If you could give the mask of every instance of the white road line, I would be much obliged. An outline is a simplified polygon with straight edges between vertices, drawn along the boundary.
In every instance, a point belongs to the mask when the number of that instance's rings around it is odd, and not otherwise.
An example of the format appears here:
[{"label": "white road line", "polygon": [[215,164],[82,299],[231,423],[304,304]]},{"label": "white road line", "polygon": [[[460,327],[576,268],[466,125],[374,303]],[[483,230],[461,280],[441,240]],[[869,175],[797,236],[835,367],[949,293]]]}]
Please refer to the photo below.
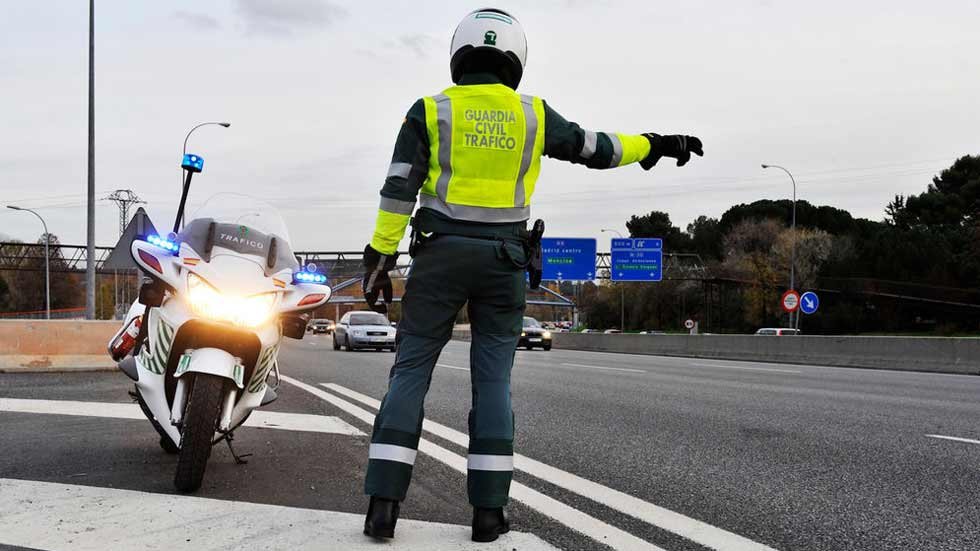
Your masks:
[{"label": "white road line", "polygon": [[647,373],[646,371],[637,369],[621,368],[591,365],[584,364],[568,363],[562,363],[561,365],[565,366],[585,368],[601,370],[612,371],[624,372],[637,373]]},{"label": "white road line", "polygon": [[791,373],[798,374],[803,373],[799,370],[771,368],[739,366],[715,364],[699,363],[690,363],[689,365],[700,367],[719,368],[723,369],[746,370]]},{"label": "white road line", "polygon": [[930,434],[927,434],[924,436],[931,438],[947,440],[953,441],[973,444],[980,445],[980,440],[970,439],[966,438],[949,436]]},{"label": "white road line", "polygon": [[[628,515],[712,549],[728,551],[776,551],[772,548],[738,535],[604,486],[521,455],[514,454],[515,469],[519,470]],[[423,420],[423,430],[462,447],[468,447],[468,435],[429,420]],[[378,400],[336,384],[328,383],[322,386],[376,409],[381,406]]]},{"label": "white road line", "polygon": [[467,368],[460,367],[439,363],[437,363],[436,366],[439,367],[463,371],[469,371],[469,369]]},{"label": "white road line", "polygon": [[[666,551],[661,548],[584,513],[520,483],[513,482],[511,486],[511,497],[535,509],[539,512],[578,532],[617,550],[635,551]],[[323,390],[284,375],[282,380],[306,391],[337,407],[365,423],[373,425],[375,414]],[[419,444],[419,451],[463,474],[467,473],[467,459],[426,439],[420,439]]]},{"label": "white road line", "polygon": [[409,551],[426,551],[434,549],[508,551],[515,549],[552,550],[556,548],[532,534],[511,532],[492,544],[470,542],[470,527],[401,519],[398,524],[398,536],[394,544],[384,545],[361,534],[364,516],[357,514],[106,488],[0,478],[0,544],[55,551],[101,551],[107,549],[143,549],[151,551],[197,551],[203,549],[288,549],[292,551],[339,549],[354,551],[376,551],[385,547]]},{"label": "white road line", "polygon": [[[0,398],[0,411],[20,413],[31,413],[114,418],[123,419],[145,419],[138,405],[129,403],[84,402],[77,401],[43,400]],[[260,428],[348,435],[353,436],[363,436],[363,432],[341,419],[330,416],[262,411],[258,410],[253,412],[243,426],[251,428]]]}]

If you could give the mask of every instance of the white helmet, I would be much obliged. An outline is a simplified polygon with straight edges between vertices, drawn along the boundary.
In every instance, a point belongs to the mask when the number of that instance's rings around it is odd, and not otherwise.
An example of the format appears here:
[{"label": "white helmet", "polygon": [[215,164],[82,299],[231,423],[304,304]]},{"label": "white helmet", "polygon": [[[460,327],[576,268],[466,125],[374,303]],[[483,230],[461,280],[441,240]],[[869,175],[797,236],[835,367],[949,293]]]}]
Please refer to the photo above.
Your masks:
[{"label": "white helmet", "polygon": [[459,83],[464,65],[463,60],[474,52],[487,51],[501,54],[503,63],[507,65],[506,75],[499,75],[505,80],[504,84],[516,89],[521,79],[526,62],[527,42],[523,28],[517,20],[502,10],[490,8],[475,11],[467,15],[456,28],[451,45],[451,72],[453,83]]}]

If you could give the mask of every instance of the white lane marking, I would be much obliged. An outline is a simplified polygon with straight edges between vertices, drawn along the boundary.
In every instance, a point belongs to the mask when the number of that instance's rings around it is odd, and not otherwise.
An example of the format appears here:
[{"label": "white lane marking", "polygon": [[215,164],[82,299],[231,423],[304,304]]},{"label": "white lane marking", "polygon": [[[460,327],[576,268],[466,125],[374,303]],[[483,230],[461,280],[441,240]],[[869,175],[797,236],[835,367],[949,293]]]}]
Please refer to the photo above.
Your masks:
[{"label": "white lane marking", "polygon": [[[0,398],[0,411],[20,413],[31,413],[131,419],[146,419],[137,404],[48,400]],[[339,418],[330,416],[262,411],[253,412],[243,427],[258,428],[363,436],[363,432]]]},{"label": "white lane marking", "polygon": [[562,363],[561,365],[565,366],[585,368],[601,370],[612,371],[624,372],[639,373],[646,373],[646,371],[637,369],[621,368],[591,365],[586,364],[566,363]]},{"label": "white lane marking", "polygon": [[[722,529],[577,476],[516,453],[514,459],[516,469],[595,501],[623,513],[678,535],[709,548],[728,551],[775,551],[774,549]],[[423,430],[462,447],[468,447],[468,435],[429,420],[423,420]],[[380,401],[334,383],[323,383],[324,387],[376,409],[380,407]]]},{"label": "white lane marking", "polygon": [[973,444],[980,445],[980,440],[970,439],[966,438],[949,436],[941,435],[929,434],[924,435],[930,438],[940,439]]},{"label": "white lane marking", "polygon": [[469,369],[467,368],[460,367],[439,363],[437,363],[436,366],[439,367],[463,371],[469,371]]},{"label": "white lane marking", "polygon": [[[665,550],[595,518],[517,482],[511,484],[511,497],[568,527],[606,545],[618,550],[661,551]],[[373,426],[375,414],[325,391],[287,376],[283,376],[282,380],[300,388],[337,407],[365,423]],[[467,472],[467,459],[424,438],[419,440],[419,451],[463,474]]]},{"label": "white lane marking", "polygon": [[470,527],[403,519],[399,521],[396,545],[381,545],[362,534],[363,516],[358,514],[106,488],[0,478],[0,543],[45,550],[100,551],[107,549],[141,549],[159,551],[197,551],[203,549],[240,549],[246,544],[248,548],[301,550],[338,549],[357,551],[374,551],[386,547],[415,551],[438,549],[509,551],[513,548],[551,550],[555,548],[532,534],[511,532],[492,544],[470,542]]},{"label": "white lane marking", "polygon": [[716,364],[698,363],[691,363],[689,365],[700,367],[717,368],[725,369],[746,370],[791,373],[798,374],[803,373],[799,370],[771,368],[738,366]]}]

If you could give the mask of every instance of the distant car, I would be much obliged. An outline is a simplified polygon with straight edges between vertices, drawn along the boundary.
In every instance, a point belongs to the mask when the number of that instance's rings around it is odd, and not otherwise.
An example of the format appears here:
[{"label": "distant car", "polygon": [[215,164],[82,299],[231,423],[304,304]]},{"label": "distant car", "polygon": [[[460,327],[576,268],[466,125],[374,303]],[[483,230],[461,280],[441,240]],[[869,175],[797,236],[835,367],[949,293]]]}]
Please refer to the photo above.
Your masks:
[{"label": "distant car", "polygon": [[619,334],[623,332],[618,329],[612,328],[613,329],[608,329],[603,332],[605,334]]},{"label": "distant car", "polygon": [[586,328],[587,329],[583,329],[579,332],[584,333],[599,333],[599,331],[598,330]]},{"label": "distant car", "polygon": [[788,328],[761,328],[756,331],[755,335],[772,336],[790,336],[799,335],[800,331],[796,329]]},{"label": "distant car", "polygon": [[551,332],[543,328],[539,322],[533,318],[525,316],[523,320],[523,328],[521,336],[518,342],[518,347],[523,347],[530,350],[538,346],[548,352],[552,347],[552,337]]},{"label": "distant car", "polygon": [[641,331],[640,334],[649,335],[663,335],[667,334],[663,331],[655,330],[651,330],[647,331]]},{"label": "distant car", "polygon": [[396,344],[395,338],[396,330],[385,316],[376,312],[362,311],[353,311],[345,314],[337,324],[333,332],[333,350],[340,350],[342,346],[348,351],[363,349],[390,350],[395,352]]},{"label": "distant car", "polygon": [[333,320],[325,319],[316,319],[311,322],[310,326],[310,330],[315,334],[322,333],[328,334],[333,333],[335,326]]}]

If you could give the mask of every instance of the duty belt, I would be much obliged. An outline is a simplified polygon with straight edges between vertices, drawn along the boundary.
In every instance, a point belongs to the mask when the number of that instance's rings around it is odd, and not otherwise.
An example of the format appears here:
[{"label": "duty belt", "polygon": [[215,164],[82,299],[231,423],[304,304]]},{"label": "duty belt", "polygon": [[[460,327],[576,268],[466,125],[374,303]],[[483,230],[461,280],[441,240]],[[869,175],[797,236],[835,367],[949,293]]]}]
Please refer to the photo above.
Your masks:
[{"label": "duty belt", "polygon": [[[409,249],[410,256],[414,257],[422,245],[430,238],[441,235],[449,235],[497,241],[501,242],[501,252],[519,269],[528,271],[531,290],[539,287],[542,274],[542,260],[541,239],[544,232],[544,221],[536,220],[530,233],[522,223],[494,225],[486,224],[467,224],[444,219],[420,209],[412,220],[412,230]],[[512,256],[509,249],[502,244],[506,241],[520,244],[525,251],[526,261],[520,262]]]},{"label": "duty belt", "polygon": [[431,235],[451,235],[481,239],[510,241],[525,244],[530,236],[524,223],[500,224],[487,224],[467,223],[448,220],[428,212],[424,209],[420,209],[412,220],[413,243],[418,240],[423,240]]}]

